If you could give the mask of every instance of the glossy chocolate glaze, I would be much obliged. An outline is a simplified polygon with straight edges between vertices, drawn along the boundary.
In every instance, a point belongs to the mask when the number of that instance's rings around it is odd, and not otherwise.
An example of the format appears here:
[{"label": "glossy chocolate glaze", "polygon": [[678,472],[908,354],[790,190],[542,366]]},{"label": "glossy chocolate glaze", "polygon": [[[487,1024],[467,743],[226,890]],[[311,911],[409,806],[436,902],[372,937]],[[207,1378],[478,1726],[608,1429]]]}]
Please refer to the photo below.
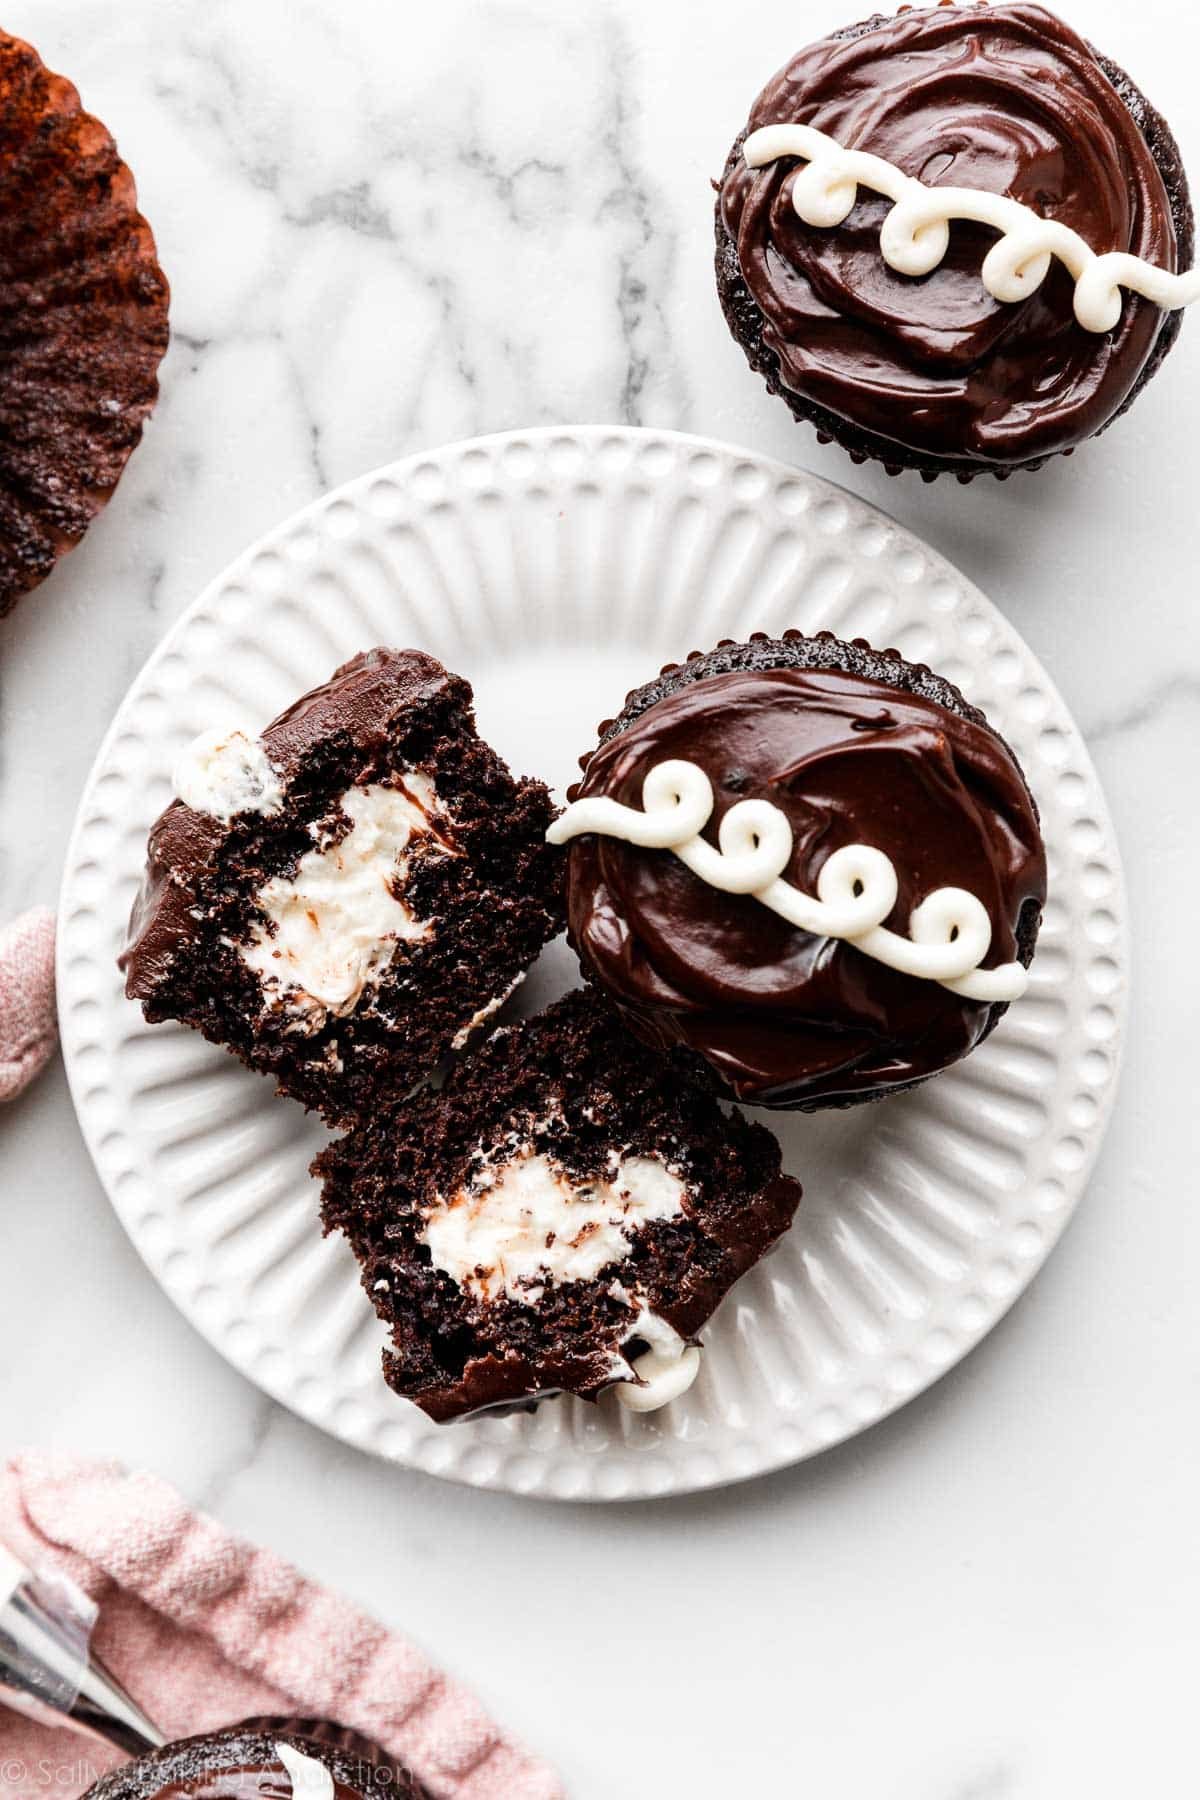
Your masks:
[{"label": "glossy chocolate glaze", "polygon": [[[282,1764],[275,1762],[266,1766],[254,1766],[244,1769],[201,1773],[189,1779],[172,1782],[158,1791],[156,1800],[294,1800],[293,1784]],[[334,1779],[332,1800],[361,1800],[361,1792]]]},{"label": "glossy chocolate glaze", "polygon": [[[708,658],[660,684],[665,696],[623,720],[589,760],[578,794],[603,794],[636,807],[650,766],[673,757],[697,762],[712,780],[717,806],[705,834],[714,843],[720,819],[739,800],[761,797],[784,809],[794,832],[794,852],[784,878],[811,894],[825,859],[843,845],[863,841],[887,853],[897,868],[900,897],[887,925],[905,934],[913,908],[937,887],[960,886],[979,896],[994,922],[986,966],[1029,956],[1047,880],[1036,809],[1019,768],[1004,743],[959,697],[961,711],[878,678],[878,668],[915,672],[851,646],[801,639],[796,645],[751,644],[742,660],[755,664],[696,679]],[[875,1097],[941,1070],[974,1047],[1003,1009],[959,998],[938,983],[899,974],[851,947],[797,930],[751,897],[728,895],[706,885],[672,855],[589,835],[571,843],[567,865],[570,933],[586,970],[620,1006],[632,1028],[649,1043],[694,1051],[738,1099],[788,1108]],[[834,661],[833,651],[852,667],[768,666],[773,662]]]},{"label": "glossy chocolate glaze", "polygon": [[[1127,294],[1120,323],[1110,335],[1085,332],[1073,319],[1071,276],[1057,262],[1032,297],[1016,306],[993,301],[979,279],[981,264],[996,235],[984,227],[955,222],[944,264],[922,279],[896,274],[882,261],[878,235],[889,202],[863,191],[845,225],[828,231],[803,224],[790,204],[795,158],[750,171],[735,150],[722,183],[720,210],[747,286],[763,316],[762,341],[779,361],[779,378],[788,391],[859,430],[937,460],[1010,468],[1073,446],[1097,432],[1120,410],[1152,357],[1169,314]],[[1137,120],[1084,40],[1042,7],[1018,2],[985,7],[973,4],[920,8],[820,41],[801,52],[765,88],[752,109],[748,129],[787,120],[812,124],[847,146],[875,153],[929,185],[973,186],[1007,194],[1078,231],[1096,251],[1127,250],[1171,270],[1178,265],[1172,207],[1157,163]]]},{"label": "glossy chocolate glaze", "polygon": [[286,1743],[327,1770],[332,1782],[334,1800],[429,1800],[425,1790],[411,1774],[366,1740],[325,1723],[258,1720],[226,1730],[174,1742],[112,1772],[88,1791],[83,1800],[295,1800],[293,1784],[277,1752],[278,1742]]}]

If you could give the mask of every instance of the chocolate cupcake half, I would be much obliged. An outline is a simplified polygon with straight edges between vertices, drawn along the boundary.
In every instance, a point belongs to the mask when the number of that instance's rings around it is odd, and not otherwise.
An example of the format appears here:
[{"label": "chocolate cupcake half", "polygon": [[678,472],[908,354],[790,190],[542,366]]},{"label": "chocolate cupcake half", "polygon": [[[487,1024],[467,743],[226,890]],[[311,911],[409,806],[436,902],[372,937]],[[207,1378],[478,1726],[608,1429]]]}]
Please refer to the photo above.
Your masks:
[{"label": "chocolate cupcake half", "polygon": [[727,159],[716,206],[716,279],[725,317],[749,361],[793,412],[862,461],[961,477],[1036,468],[1106,428],[1132,403],[1176,340],[1183,306],[1200,291],[1190,275],[1195,236],[1187,183],[1172,133],[1123,70],[1042,7],[1019,0],[990,6],[965,0],[874,17],[805,48],[763,88]]},{"label": "chocolate cupcake half", "polygon": [[586,977],[604,991],[636,1034],[717,1092],[765,1106],[806,1109],[870,1100],[908,1088],[954,1063],[982,1040],[1024,988],[1047,886],[1037,807],[1011,750],[957,689],[928,670],[856,642],[793,633],[778,641],[760,637],[693,657],[629,696],[620,717],[606,728],[550,837],[566,844],[568,929]]},{"label": "chocolate cupcake half", "polygon": [[119,1768],[91,1787],[82,1800],[251,1800],[379,1800],[431,1800],[412,1774],[371,1745],[327,1725],[255,1723],[177,1741]]},{"label": "chocolate cupcake half", "polygon": [[392,1337],[383,1362],[389,1383],[438,1422],[569,1392],[592,1400],[612,1384],[630,1409],[649,1412],[680,1396],[696,1377],[701,1351],[691,1342],[731,1286],[787,1229],[800,1199],[800,1184],[781,1173],[779,1147],[769,1131],[713,1106],[711,1098],[627,1034],[597,996],[578,990],[536,1017],[502,1030],[456,1065],[443,1089],[367,1116],[316,1160],[327,1229],[344,1231],[362,1264],[364,1286]]},{"label": "chocolate cupcake half", "polygon": [[148,1021],[181,1020],[276,1079],[279,1087],[336,1122],[422,1080],[448,1052],[465,1044],[495,1013],[543,946],[561,928],[560,855],[543,841],[555,808],[543,783],[516,779],[475,729],[470,686],[424,652],[378,649],[353,659],[254,738],[218,731],[191,747],[175,774],[178,795],[150,832],[146,879],[135,903],[123,956],[127,995],[141,1001]]}]

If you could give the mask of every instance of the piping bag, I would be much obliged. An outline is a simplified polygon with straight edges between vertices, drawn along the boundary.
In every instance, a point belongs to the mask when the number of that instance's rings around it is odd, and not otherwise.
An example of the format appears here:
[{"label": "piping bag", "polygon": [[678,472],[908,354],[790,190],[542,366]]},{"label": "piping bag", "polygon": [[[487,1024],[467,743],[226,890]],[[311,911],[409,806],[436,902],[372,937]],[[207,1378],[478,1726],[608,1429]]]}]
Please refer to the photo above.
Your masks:
[{"label": "piping bag", "polygon": [[98,1609],[74,1583],[58,1573],[31,1571],[0,1543],[0,1703],[43,1723],[71,1726],[110,1743],[133,1757],[163,1745],[164,1738],[89,1648]]}]

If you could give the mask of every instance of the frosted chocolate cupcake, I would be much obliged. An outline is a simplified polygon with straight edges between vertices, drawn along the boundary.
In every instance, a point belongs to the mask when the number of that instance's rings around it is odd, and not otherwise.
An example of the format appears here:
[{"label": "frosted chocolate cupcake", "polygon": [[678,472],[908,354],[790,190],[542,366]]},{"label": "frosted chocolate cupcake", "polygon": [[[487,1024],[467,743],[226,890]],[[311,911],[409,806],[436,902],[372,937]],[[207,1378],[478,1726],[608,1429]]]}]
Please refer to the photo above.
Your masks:
[{"label": "frosted chocolate cupcake", "polygon": [[787,1229],[800,1199],[800,1184],[781,1173],[779,1146],[767,1130],[714,1107],[709,1097],[629,1035],[596,996],[578,990],[536,1017],[503,1029],[456,1065],[440,1093],[426,1090],[404,1105],[377,1110],[316,1159],[327,1229],[345,1232],[362,1264],[364,1285],[392,1339],[383,1362],[388,1383],[438,1422],[569,1392],[592,1400],[611,1385],[632,1410],[653,1411],[685,1392],[699,1369],[700,1351],[692,1341],[730,1287]]},{"label": "frosted chocolate cupcake", "polygon": [[193,745],[176,771],[177,797],[151,831],[146,878],[133,909],[122,965],[129,997],[140,1000],[148,1021],[181,1020],[276,1079],[279,1087],[335,1122],[421,1080],[492,1018],[542,947],[561,928],[560,856],[543,841],[555,808],[541,782],[516,779],[476,731],[470,686],[423,652],[379,649],[356,657],[252,739],[238,732],[217,732]]},{"label": "frosted chocolate cupcake", "polygon": [[1046,890],[1045,857],[1034,799],[1008,746],[951,684],[890,652],[797,633],[775,642],[762,637],[695,656],[629,696],[620,717],[606,728],[550,838],[568,844],[567,924],[586,976],[606,993],[635,1034],[720,1093],[765,1106],[807,1109],[879,1098],[912,1086],[954,1063],[982,1040],[1024,988]]},{"label": "frosted chocolate cupcake", "polygon": [[426,1789],[407,1771],[370,1745],[329,1726],[254,1724],[177,1741],[117,1769],[90,1788],[82,1800],[430,1800]]},{"label": "frosted chocolate cupcake", "polygon": [[765,86],[727,160],[716,208],[718,290],[728,323],[751,364],[796,414],[861,460],[961,477],[1036,468],[1101,431],[1132,403],[1176,339],[1182,307],[1200,292],[1190,276],[1194,227],[1187,183],[1171,131],[1124,72],[1048,11],[1023,0],[987,6],[966,1],[871,18],[807,47]]}]

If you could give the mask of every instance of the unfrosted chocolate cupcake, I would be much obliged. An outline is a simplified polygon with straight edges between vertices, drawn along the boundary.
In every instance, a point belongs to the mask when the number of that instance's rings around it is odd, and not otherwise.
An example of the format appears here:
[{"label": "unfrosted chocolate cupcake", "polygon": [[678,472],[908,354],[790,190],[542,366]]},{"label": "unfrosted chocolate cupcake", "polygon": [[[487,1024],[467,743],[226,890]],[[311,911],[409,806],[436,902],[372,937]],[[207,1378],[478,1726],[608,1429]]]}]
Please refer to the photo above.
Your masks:
[{"label": "unfrosted chocolate cupcake", "polygon": [[0,607],[0,617],[52,571],[58,559],[76,544],[111,496],[158,396],[157,369],[168,344],[168,290],[149,225],[138,211],[134,181],[105,125],[84,110],[71,82],[47,69],[31,45],[0,31]]},{"label": "unfrosted chocolate cupcake", "polygon": [[[751,364],[795,413],[862,461],[961,477],[1034,468],[1100,432],[1132,403],[1176,339],[1181,315],[1112,283],[1110,265],[1094,264],[1081,285],[1058,254],[1038,264],[1045,220],[1078,235],[1067,260],[1126,251],[1157,271],[1191,270],[1193,223],[1187,183],[1172,132],[1124,72],[1044,8],[1019,0],[991,6],[965,1],[876,16],[805,48],[764,87],[728,157],[716,207],[717,285],[728,324]],[[947,202],[948,232],[894,206],[895,198],[939,210],[939,189],[973,190],[971,204]],[[839,150],[883,159],[895,191],[877,192],[869,165],[859,163],[844,186],[836,166]],[[989,224],[966,216],[1002,196],[1028,209],[1022,216],[1002,206]],[[1176,283],[1164,304],[1178,307],[1188,295]],[[933,196],[913,195],[913,177]]]},{"label": "unfrosted chocolate cupcake", "polygon": [[258,1722],[177,1741],[115,1770],[90,1788],[82,1800],[430,1800],[427,1792],[408,1771],[370,1744],[338,1729],[320,1724]]},{"label": "unfrosted chocolate cupcake", "polygon": [[173,1018],[194,1027],[335,1123],[421,1081],[492,1018],[547,940],[561,928],[560,857],[544,840],[554,809],[543,783],[516,779],[476,731],[470,686],[422,651],[378,649],[355,658],[269,725],[259,738],[219,730],[192,746],[176,771],[177,798],[152,827],[145,881],[135,903],[122,958],[127,991],[152,1023]]},{"label": "unfrosted chocolate cupcake", "polygon": [[1045,897],[1046,867],[1036,805],[1011,750],[952,684],[890,652],[794,632],[778,642],[761,637],[693,657],[630,695],[619,718],[607,726],[551,836],[568,844],[567,925],[586,977],[602,989],[635,1033],[715,1091],[765,1106],[808,1109],[875,1099],[910,1087],[954,1063],[983,1039],[1024,987]]},{"label": "unfrosted chocolate cupcake", "polygon": [[378,1109],[317,1158],[326,1227],[345,1232],[362,1265],[364,1286],[392,1338],[383,1362],[389,1384],[440,1422],[492,1407],[528,1404],[564,1391],[592,1400],[611,1385],[634,1411],[653,1411],[683,1393],[696,1374],[701,1351],[691,1342],[730,1287],[788,1227],[801,1197],[799,1183],[781,1173],[780,1148],[769,1131],[714,1106],[709,1096],[629,1035],[595,995],[577,990],[534,1018],[503,1029],[456,1065],[441,1092],[425,1091],[403,1105]]}]

